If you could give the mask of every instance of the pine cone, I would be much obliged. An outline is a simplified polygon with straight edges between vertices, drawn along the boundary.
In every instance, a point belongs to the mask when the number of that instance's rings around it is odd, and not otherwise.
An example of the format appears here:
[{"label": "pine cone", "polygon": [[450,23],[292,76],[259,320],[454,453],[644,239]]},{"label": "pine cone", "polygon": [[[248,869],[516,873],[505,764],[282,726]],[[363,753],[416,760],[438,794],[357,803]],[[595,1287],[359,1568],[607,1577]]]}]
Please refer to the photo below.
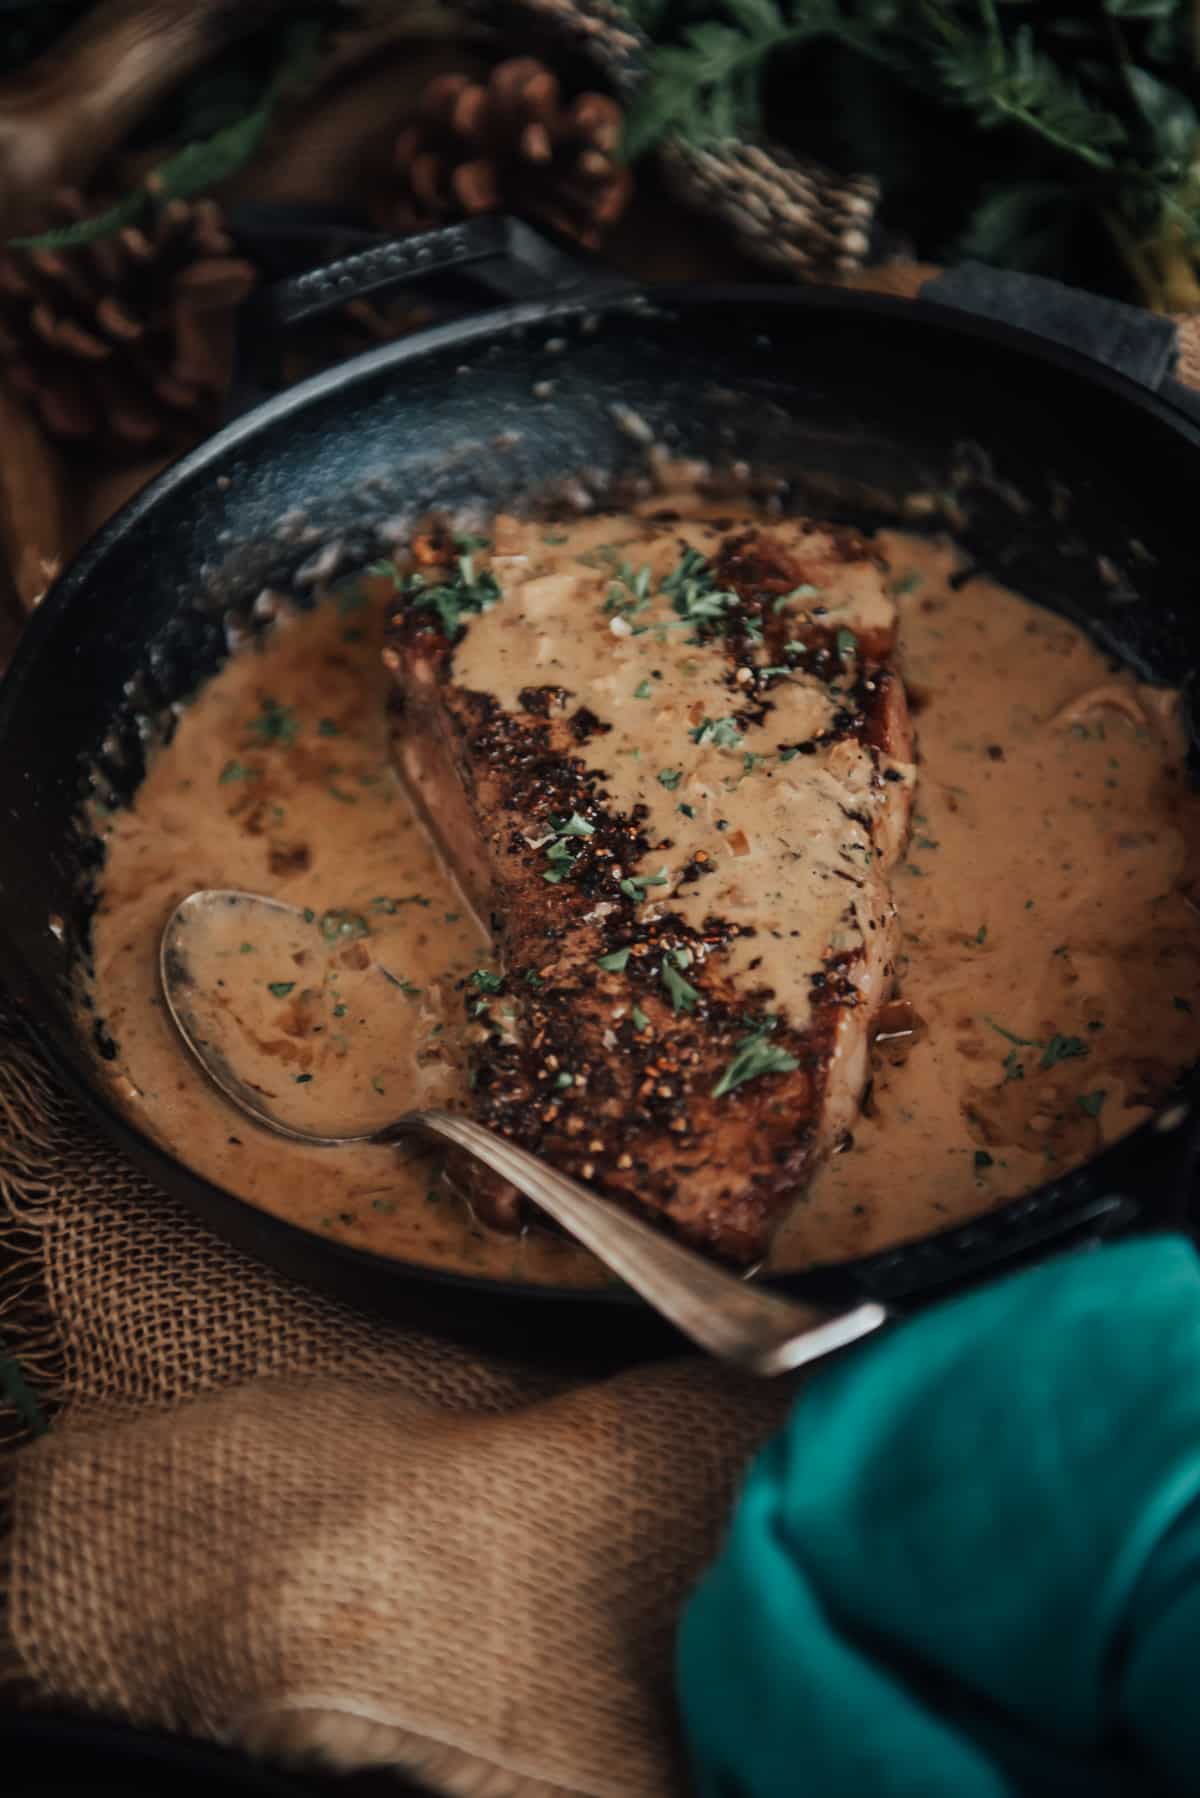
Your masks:
[{"label": "pine cone", "polygon": [[[211,201],[162,201],[151,189],[143,221],[84,245],[58,249],[9,249],[0,254],[0,366],[8,383],[34,406],[51,434],[66,439],[97,439],[134,452],[196,439],[215,426],[231,377],[235,312],[256,281],[253,265],[236,255],[218,207]],[[83,199],[72,189],[56,195],[54,224],[68,224],[86,215]]]},{"label": "pine cone", "polygon": [[496,64],[484,84],[465,74],[445,73],[428,83],[419,101],[415,118],[397,137],[394,160],[404,186],[392,222],[401,230],[420,230],[457,217],[507,210],[537,219],[593,250],[623,212],[632,192],[632,175],[616,156],[623,116],[618,102],[603,93],[583,92],[564,104],[557,75],[534,57],[519,57]]}]

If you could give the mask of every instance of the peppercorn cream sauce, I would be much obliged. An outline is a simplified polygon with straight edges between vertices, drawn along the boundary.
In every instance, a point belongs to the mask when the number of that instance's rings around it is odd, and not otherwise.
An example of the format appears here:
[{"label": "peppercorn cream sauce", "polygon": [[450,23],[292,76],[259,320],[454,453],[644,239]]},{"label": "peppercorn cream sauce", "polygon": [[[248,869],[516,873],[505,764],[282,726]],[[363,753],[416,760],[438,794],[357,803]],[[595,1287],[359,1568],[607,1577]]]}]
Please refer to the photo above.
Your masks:
[{"label": "peppercorn cream sauce", "polygon": [[[951,547],[886,535],[887,580],[839,592],[834,574],[820,602],[869,631],[871,606],[900,611],[900,662],[916,715],[919,767],[911,842],[891,881],[900,916],[899,1001],[885,1012],[865,1110],[779,1231],[770,1264],[784,1268],[871,1251],[975,1215],[1079,1164],[1137,1124],[1200,1048],[1200,920],[1192,900],[1200,801],[1188,786],[1174,694],[1138,685],[1067,622],[978,577],[950,588],[960,563]],[[180,1045],[158,990],[158,937],[175,904],[199,887],[233,887],[276,897],[299,909],[300,918],[243,932],[235,922],[208,942],[223,1021],[288,1120],[323,1132],[379,1126],[415,1104],[466,1107],[471,1012],[487,1004],[501,1030],[510,1002],[487,991],[497,969],[481,930],[429,843],[390,764],[382,644],[391,584],[372,577],[307,613],[281,608],[265,642],[239,651],[185,710],[130,808],[97,820],[108,849],[96,906],[91,1002],[118,1049],[103,1071],[132,1119],[193,1169],[264,1210],[361,1248],[442,1269],[551,1284],[603,1284],[606,1273],[572,1243],[536,1226],[515,1239],[483,1228],[438,1180],[436,1161],[412,1147],[317,1149],[280,1139],[245,1120],[208,1083]],[[615,726],[592,746],[657,808],[688,803],[703,814],[707,852],[739,862],[776,800],[754,746],[697,744],[663,718],[652,662],[634,676],[628,655],[574,670],[579,700]],[[493,568],[505,595],[459,645],[455,674],[462,681],[505,608],[602,607],[612,578],[599,546],[614,546],[634,569],[654,557],[657,528],[633,514],[552,525],[497,521]],[[545,664],[520,673],[519,685],[571,684]],[[493,658],[475,671],[490,692],[508,679]],[[785,949],[774,944],[776,984],[791,990]],[[657,781],[661,769],[682,771],[675,789]]]}]

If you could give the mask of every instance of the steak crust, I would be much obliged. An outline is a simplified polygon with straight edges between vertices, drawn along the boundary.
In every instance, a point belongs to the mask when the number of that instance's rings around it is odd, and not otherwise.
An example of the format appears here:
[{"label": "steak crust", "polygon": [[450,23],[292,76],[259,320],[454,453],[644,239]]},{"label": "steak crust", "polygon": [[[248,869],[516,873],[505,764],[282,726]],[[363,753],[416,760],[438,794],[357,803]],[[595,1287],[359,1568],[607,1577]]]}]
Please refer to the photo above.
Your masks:
[{"label": "steak crust", "polygon": [[[873,1019],[892,991],[897,925],[887,877],[906,841],[913,781],[911,732],[903,685],[892,667],[897,619],[882,556],[858,534],[799,521],[734,528],[668,516],[589,524],[589,539],[622,532],[565,563],[542,548],[546,526],[499,520],[488,570],[436,536],[416,543],[417,571],[402,573],[385,656],[394,677],[392,717],[395,762],[496,947],[502,974],[466,992],[474,1033],[471,1110],[482,1122],[583,1181],[663,1221],[690,1242],[741,1266],[761,1260],[777,1222],[853,1123],[866,1080]],[[490,1175],[456,1169],[483,1218],[504,1227],[520,1223],[522,1201]]]}]

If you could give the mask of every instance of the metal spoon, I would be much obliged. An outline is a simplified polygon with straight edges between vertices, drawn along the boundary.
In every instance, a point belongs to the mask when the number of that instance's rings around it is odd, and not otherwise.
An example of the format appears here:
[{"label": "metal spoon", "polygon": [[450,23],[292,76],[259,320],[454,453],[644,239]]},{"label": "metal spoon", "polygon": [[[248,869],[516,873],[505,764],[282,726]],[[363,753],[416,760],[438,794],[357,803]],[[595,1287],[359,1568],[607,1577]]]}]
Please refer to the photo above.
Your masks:
[{"label": "metal spoon", "polygon": [[160,970],[165,1001],[186,1046],[215,1085],[240,1109],[264,1127],[290,1139],[330,1147],[366,1142],[387,1143],[412,1134],[454,1144],[512,1184],[696,1344],[717,1358],[760,1376],[772,1376],[809,1364],[878,1329],[889,1317],[882,1305],[869,1301],[839,1312],[794,1301],[749,1285],[471,1119],[440,1110],[412,1110],[380,1129],[358,1134],[324,1135],[296,1128],[272,1112],[263,1093],[244,1079],[213,1035],[213,1018],[201,1015],[215,995],[196,970],[193,949],[218,907],[226,923],[232,907],[245,930],[253,932],[255,916],[283,913],[300,922],[304,914],[279,902],[236,890],[207,890],[192,894],[178,906],[166,924],[160,946]]}]

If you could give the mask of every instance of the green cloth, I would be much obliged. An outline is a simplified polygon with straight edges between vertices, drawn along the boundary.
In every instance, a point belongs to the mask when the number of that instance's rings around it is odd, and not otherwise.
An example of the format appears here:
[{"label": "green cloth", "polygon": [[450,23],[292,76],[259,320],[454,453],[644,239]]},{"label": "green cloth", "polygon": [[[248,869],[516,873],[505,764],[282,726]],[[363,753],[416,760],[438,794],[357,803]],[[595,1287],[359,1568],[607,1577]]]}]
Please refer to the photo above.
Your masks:
[{"label": "green cloth", "polygon": [[752,1467],[721,1555],[690,1598],[678,1642],[678,1687],[700,1798],[941,1798],[1000,1798],[1012,1794],[1102,1797],[1200,1791],[1200,1263],[1189,1241],[1165,1235],[1059,1258],[932,1309],[819,1372],[803,1391],[785,1428]]}]

